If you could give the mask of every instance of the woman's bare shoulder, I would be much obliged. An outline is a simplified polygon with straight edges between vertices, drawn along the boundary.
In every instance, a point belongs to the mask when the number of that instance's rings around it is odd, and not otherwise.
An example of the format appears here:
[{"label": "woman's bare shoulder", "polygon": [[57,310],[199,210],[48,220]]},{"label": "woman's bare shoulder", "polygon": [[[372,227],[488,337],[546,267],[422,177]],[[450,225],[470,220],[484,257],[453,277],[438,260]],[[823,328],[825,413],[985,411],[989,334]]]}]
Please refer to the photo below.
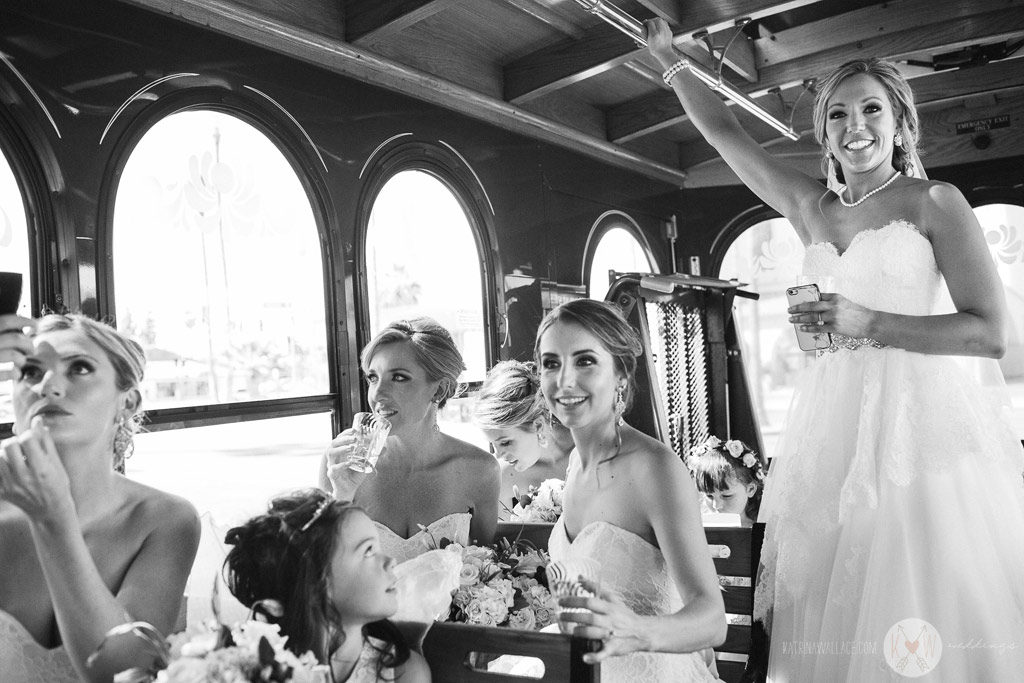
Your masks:
[{"label": "woman's bare shoulder", "polygon": [[198,539],[199,515],[194,505],[186,498],[122,477],[120,483],[127,503],[125,508],[131,511],[125,521],[130,524],[139,524],[144,527],[172,529],[190,535],[193,531]]},{"label": "woman's bare shoulder", "polygon": [[496,472],[498,471],[498,464],[497,460],[493,455],[482,449],[470,443],[445,434],[445,441],[444,445],[446,452],[450,453],[452,457],[460,461],[461,464],[467,464],[492,469]]},{"label": "woman's bare shoulder", "polygon": [[620,454],[628,456],[625,460],[630,464],[631,468],[645,479],[650,478],[659,478],[680,464],[679,458],[669,447],[659,440],[632,428],[623,432],[623,446]]}]

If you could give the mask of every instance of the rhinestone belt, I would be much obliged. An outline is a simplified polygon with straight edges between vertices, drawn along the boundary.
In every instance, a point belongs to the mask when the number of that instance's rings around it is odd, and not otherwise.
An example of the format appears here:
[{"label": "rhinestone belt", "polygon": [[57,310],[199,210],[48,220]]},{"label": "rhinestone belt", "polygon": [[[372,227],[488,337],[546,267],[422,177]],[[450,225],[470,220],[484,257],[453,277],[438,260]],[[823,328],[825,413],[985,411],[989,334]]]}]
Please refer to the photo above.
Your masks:
[{"label": "rhinestone belt", "polygon": [[842,349],[845,349],[853,351],[865,346],[879,349],[886,348],[890,346],[870,338],[855,338],[840,334],[834,333],[831,336],[832,342],[830,346],[824,349],[820,349],[816,354],[819,356],[825,353],[833,353]]}]

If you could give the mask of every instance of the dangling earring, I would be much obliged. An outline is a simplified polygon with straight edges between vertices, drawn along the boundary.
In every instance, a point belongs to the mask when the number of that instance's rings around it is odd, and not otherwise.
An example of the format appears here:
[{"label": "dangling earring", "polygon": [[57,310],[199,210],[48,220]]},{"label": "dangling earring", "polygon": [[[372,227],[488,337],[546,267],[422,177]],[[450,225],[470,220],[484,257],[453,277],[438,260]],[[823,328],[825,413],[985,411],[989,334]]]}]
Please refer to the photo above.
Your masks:
[{"label": "dangling earring", "polygon": [[621,426],[624,424],[624,420],[623,416],[626,408],[624,398],[624,389],[621,385],[617,387],[614,407],[614,411],[616,418],[616,422],[617,426]]},{"label": "dangling earring", "polygon": [[116,472],[124,473],[125,469],[125,460],[130,457],[134,450],[133,436],[134,432],[123,415],[120,415],[115,423],[115,431],[113,441],[113,446],[114,456],[113,465]]},{"label": "dangling earring", "polygon": [[827,172],[826,183],[828,188],[838,194],[843,184],[838,180],[836,162],[834,155],[830,152],[826,152]]},{"label": "dangling earring", "polygon": [[548,425],[539,419],[534,423],[537,427],[536,436],[538,444],[542,448],[547,448],[549,445],[549,441],[547,433]]},{"label": "dangling earring", "polygon": [[903,137],[901,131],[897,131],[894,137],[894,143],[896,147],[902,148],[904,144]]}]

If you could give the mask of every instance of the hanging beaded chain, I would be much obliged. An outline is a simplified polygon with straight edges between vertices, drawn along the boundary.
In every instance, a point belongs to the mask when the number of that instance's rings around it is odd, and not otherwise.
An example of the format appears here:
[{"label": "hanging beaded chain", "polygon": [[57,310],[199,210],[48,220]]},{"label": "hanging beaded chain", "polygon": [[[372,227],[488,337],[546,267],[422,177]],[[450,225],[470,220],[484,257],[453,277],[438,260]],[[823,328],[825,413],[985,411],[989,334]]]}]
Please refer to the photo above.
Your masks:
[{"label": "hanging beaded chain", "polygon": [[690,64],[687,59],[682,58],[670,66],[662,75],[663,80],[667,86],[671,87],[671,81],[676,75],[684,69],[688,69]]},{"label": "hanging beaded chain", "polygon": [[842,192],[838,193],[839,199],[843,206],[850,208],[856,207],[871,196],[892,184],[901,174],[899,171],[896,171],[890,179],[878,187],[865,194],[865,195],[855,202],[849,203],[843,198]]}]

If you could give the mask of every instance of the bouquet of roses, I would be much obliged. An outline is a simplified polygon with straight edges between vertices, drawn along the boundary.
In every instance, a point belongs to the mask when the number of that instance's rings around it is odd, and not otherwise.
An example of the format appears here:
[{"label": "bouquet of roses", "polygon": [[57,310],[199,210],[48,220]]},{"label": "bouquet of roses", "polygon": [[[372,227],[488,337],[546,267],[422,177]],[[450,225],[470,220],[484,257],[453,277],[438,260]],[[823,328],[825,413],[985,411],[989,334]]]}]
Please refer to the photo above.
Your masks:
[{"label": "bouquet of roses", "polygon": [[[311,652],[298,657],[285,647],[287,637],[280,635],[278,626],[251,618],[230,628],[215,620],[195,632],[175,634],[165,640],[153,625],[143,622],[126,623],[109,631],[97,650],[87,661],[87,667],[100,655],[107,640],[114,637],[130,634],[145,640],[156,656],[150,668],[137,667],[117,674],[113,683],[319,683],[330,680],[329,667],[319,664]],[[273,601],[262,601],[253,613],[260,609],[273,614],[281,607]]]},{"label": "bouquet of roses", "polygon": [[459,577],[459,587],[454,594],[448,620],[487,626],[504,626],[525,630],[538,630],[552,623],[556,617],[556,602],[548,589],[545,568],[549,561],[547,554],[523,542],[511,543],[505,538],[495,547],[465,546],[455,543],[446,544],[444,550],[460,555],[462,566]]},{"label": "bouquet of roses", "polygon": [[540,522],[549,523],[557,521],[562,511],[564,481],[560,479],[547,479],[538,486],[530,486],[526,495],[516,495],[518,502],[512,510],[510,521],[527,522]]}]

